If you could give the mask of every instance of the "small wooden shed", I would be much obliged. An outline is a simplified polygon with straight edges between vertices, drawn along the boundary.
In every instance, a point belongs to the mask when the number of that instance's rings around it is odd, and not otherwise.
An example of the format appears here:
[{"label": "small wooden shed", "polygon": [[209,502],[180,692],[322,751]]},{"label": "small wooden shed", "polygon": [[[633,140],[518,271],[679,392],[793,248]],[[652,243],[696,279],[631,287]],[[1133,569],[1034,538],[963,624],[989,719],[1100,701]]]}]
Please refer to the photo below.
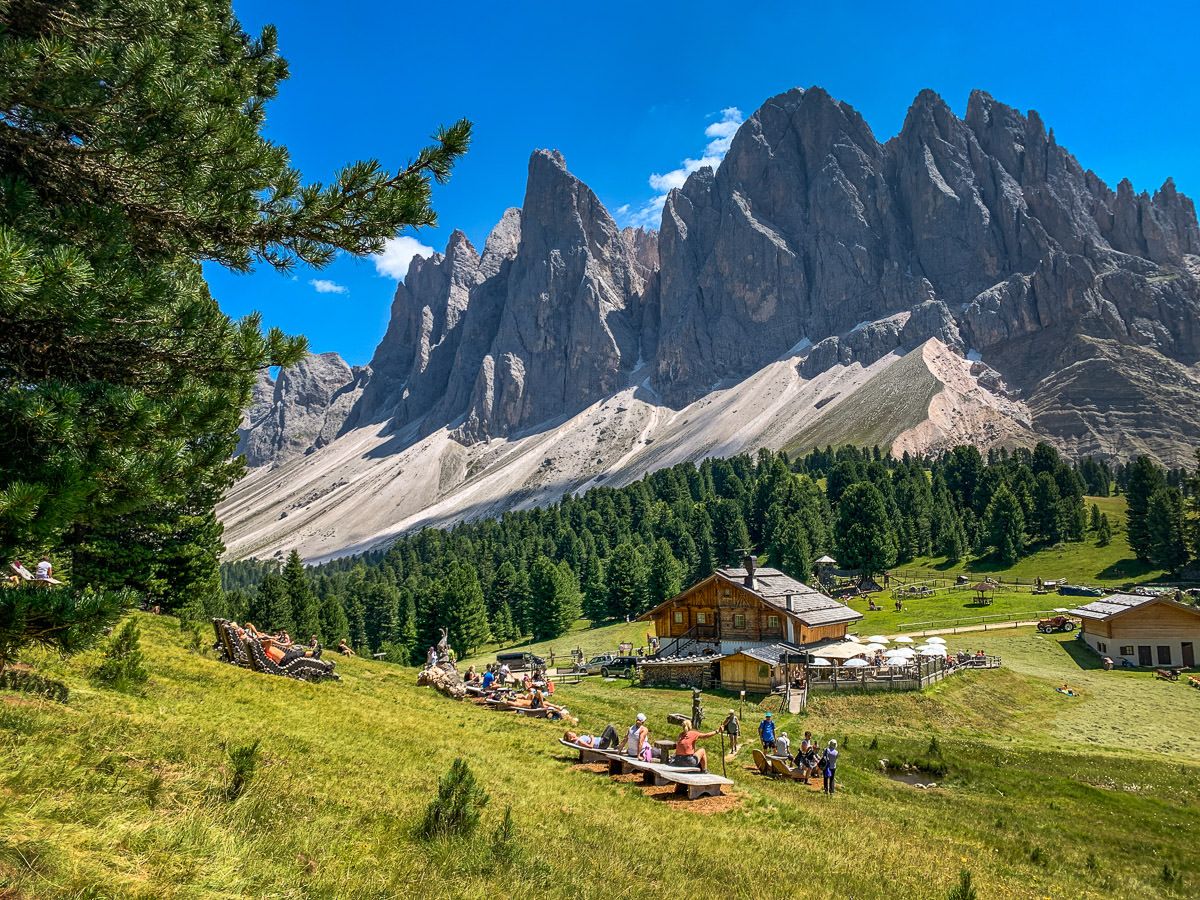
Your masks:
[{"label": "small wooden shed", "polygon": [[788,666],[781,661],[787,654],[797,654],[801,652],[799,647],[784,642],[764,646],[742,649],[721,658],[718,663],[722,688],[726,690],[744,690],[750,693],[767,694],[786,684],[788,676]]}]

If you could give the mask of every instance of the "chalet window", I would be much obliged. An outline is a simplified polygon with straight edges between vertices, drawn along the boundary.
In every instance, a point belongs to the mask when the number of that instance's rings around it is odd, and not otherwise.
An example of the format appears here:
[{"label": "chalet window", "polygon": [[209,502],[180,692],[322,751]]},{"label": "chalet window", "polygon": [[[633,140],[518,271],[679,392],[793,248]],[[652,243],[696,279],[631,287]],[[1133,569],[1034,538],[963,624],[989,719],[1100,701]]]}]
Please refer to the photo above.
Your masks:
[{"label": "chalet window", "polygon": [[759,664],[758,669],[758,678],[768,678],[770,675],[770,671],[768,665],[764,664]]},{"label": "chalet window", "polygon": [[[1119,647],[1119,654],[1123,656],[1131,656],[1135,653],[1133,644]],[[1099,649],[1104,650],[1105,646],[1098,643]]]},{"label": "chalet window", "polygon": [[733,617],[733,627],[737,629],[745,629],[746,625],[746,616],[743,614],[735,614]]},{"label": "chalet window", "polygon": [[730,597],[731,595],[731,591],[729,588],[725,588],[723,594],[724,597]]},{"label": "chalet window", "polygon": [[701,625],[706,624],[706,613],[702,612],[697,612],[697,624]]},{"label": "chalet window", "polygon": [[768,629],[779,629],[779,617],[775,615],[770,615],[767,619]]},{"label": "chalet window", "polygon": [[[1100,652],[1106,652],[1106,642],[1097,642],[1097,650]],[[1129,648],[1122,648],[1121,652],[1125,653],[1126,649],[1128,649],[1131,654],[1132,652],[1132,647]]]},{"label": "chalet window", "polygon": [[684,620],[684,613],[681,611],[675,611],[673,614],[673,620],[675,624],[683,624]]}]

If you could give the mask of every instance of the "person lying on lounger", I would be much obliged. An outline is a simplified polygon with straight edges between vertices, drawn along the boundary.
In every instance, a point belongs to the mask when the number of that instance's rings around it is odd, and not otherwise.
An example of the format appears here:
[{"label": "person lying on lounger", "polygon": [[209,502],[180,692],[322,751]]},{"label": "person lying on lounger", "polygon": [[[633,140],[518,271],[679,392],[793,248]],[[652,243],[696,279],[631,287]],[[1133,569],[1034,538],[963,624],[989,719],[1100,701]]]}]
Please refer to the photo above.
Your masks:
[{"label": "person lying on lounger", "polygon": [[620,737],[614,726],[610,724],[605,729],[600,736],[590,735],[581,735],[569,730],[564,733],[563,740],[581,747],[602,750],[606,750],[614,747],[619,743]]}]

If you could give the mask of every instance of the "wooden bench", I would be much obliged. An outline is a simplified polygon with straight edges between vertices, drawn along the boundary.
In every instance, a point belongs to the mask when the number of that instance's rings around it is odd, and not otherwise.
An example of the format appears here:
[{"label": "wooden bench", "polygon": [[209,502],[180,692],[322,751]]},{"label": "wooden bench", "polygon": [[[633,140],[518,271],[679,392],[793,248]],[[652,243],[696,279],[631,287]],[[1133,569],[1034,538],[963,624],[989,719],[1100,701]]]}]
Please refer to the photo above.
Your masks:
[{"label": "wooden bench", "polygon": [[676,774],[701,774],[701,770],[697,767],[680,767],[659,763],[649,763],[639,760],[634,760],[631,768],[642,773],[644,783],[648,785],[661,786],[674,782]]},{"label": "wooden bench", "polygon": [[586,764],[597,763],[603,763],[608,764],[610,761],[610,751],[587,747],[582,746],[565,740],[560,738],[559,743],[566,747],[579,751],[579,761]]},{"label": "wooden bench", "polygon": [[675,784],[676,793],[686,793],[689,800],[694,800],[704,796],[719,796],[723,795],[722,786],[734,784],[731,780],[711,773],[691,773],[672,767],[661,767],[672,771],[663,775],[667,781]]}]

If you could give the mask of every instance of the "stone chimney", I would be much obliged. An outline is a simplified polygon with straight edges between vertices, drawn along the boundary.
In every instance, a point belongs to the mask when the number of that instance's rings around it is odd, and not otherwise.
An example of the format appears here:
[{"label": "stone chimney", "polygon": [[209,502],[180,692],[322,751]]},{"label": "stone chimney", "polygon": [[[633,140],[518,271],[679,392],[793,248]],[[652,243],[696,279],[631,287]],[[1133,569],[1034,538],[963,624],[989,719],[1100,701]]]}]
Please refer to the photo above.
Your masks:
[{"label": "stone chimney", "polygon": [[755,573],[757,566],[757,556],[753,555],[747,555],[743,557],[743,566],[746,571],[744,582],[745,587],[751,590],[755,590]]}]

